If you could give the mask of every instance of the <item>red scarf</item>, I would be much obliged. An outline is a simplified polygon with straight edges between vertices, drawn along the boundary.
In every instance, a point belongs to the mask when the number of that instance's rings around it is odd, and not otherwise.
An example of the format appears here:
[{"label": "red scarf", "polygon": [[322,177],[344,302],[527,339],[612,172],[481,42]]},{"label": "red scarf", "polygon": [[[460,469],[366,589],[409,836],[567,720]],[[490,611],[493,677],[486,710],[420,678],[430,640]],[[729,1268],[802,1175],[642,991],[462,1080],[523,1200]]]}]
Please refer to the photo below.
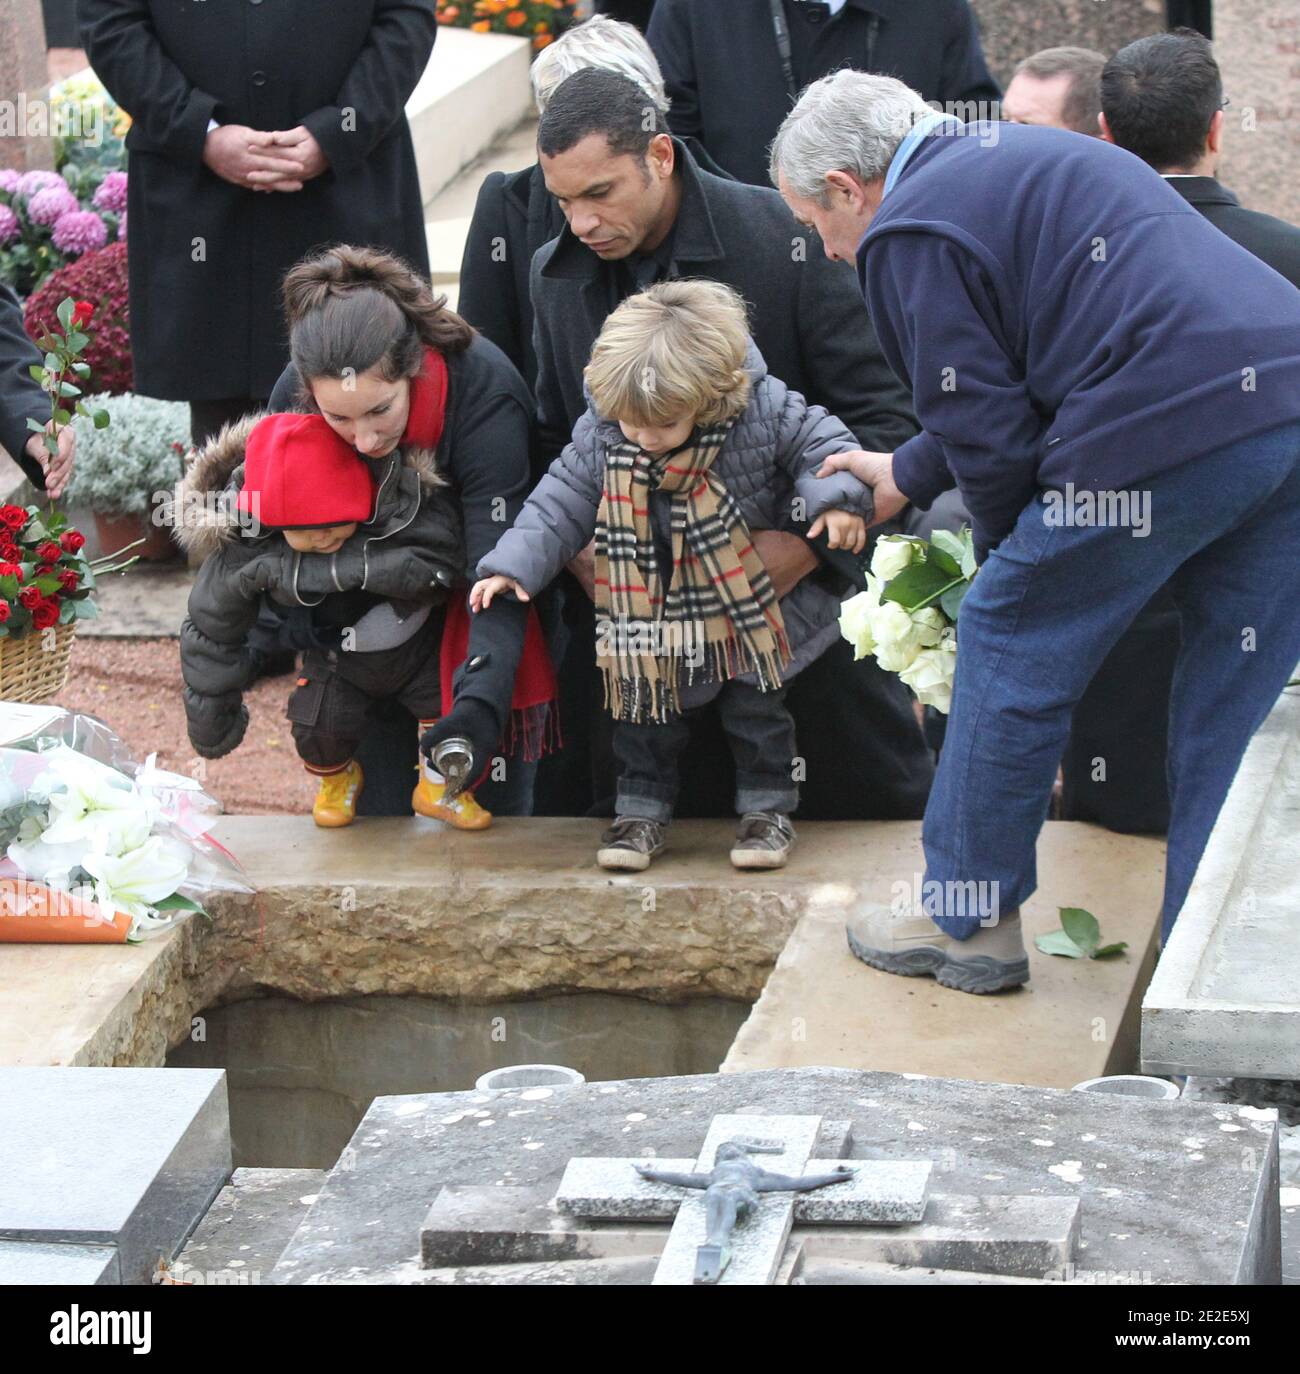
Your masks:
[{"label": "red scarf", "polygon": [[[532,761],[561,745],[556,700],[558,693],[556,678],[534,607],[528,607],[524,642],[515,681],[509,722],[500,745],[506,755],[519,751],[525,760]],[[443,354],[426,345],[424,368],[410,381],[409,413],[402,443],[431,451],[437,448],[444,430],[448,389],[448,368]],[[453,706],[452,678],[467,656],[471,618],[465,594],[452,596],[447,608],[440,651],[442,711],[447,714]]]}]

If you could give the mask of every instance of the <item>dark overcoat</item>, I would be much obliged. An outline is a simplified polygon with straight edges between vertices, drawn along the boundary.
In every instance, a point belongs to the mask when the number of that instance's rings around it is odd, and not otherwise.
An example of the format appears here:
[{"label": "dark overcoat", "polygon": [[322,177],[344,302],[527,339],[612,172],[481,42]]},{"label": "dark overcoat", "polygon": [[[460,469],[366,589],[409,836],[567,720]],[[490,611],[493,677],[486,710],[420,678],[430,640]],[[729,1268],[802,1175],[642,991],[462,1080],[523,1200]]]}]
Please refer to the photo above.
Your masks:
[{"label": "dark overcoat", "polygon": [[[131,331],[136,390],[175,401],[268,396],[288,359],[279,305],[283,273],[312,248],[334,242],[371,245],[396,253],[427,274],[428,258],[417,169],[404,107],[429,59],[437,30],[431,0],[206,0],[79,0],[82,41],[90,62],[118,104],[130,112],[128,215]],[[210,120],[268,130],[309,127],[331,166],[296,193],[268,193],[242,189],[216,176],[201,160]]]}]

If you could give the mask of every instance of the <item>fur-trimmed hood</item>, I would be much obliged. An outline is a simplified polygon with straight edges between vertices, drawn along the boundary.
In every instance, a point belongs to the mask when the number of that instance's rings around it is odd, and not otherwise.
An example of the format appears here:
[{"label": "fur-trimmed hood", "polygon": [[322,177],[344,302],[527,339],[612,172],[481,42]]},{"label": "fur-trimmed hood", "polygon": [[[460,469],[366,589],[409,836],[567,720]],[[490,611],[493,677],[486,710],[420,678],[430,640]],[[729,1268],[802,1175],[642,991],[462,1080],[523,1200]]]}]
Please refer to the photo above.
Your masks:
[{"label": "fur-trimmed hood", "polygon": [[[254,524],[237,508],[237,497],[243,488],[245,448],[251,431],[264,416],[259,413],[225,426],[196,456],[166,506],[166,520],[178,545],[186,552],[205,559],[228,542],[239,537],[261,539],[276,531]],[[376,480],[375,508],[364,526],[377,536],[394,521],[402,521],[412,499],[450,485],[438,469],[435,452],[425,448],[398,449],[380,460],[365,459]]]}]

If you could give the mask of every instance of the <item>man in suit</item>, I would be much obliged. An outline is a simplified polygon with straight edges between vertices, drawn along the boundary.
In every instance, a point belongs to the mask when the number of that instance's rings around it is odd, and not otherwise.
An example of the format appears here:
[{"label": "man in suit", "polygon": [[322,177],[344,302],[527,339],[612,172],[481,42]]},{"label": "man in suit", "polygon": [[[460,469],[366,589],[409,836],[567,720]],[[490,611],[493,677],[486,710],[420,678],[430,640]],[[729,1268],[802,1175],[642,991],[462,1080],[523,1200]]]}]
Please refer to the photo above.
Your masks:
[{"label": "man in suit", "polygon": [[766,151],[786,113],[806,85],[841,67],[895,75],[929,99],[947,107],[970,106],[963,118],[989,117],[1001,91],[986,65],[975,17],[967,0],[658,0],[646,35],[662,67],[672,107],[668,125],[677,137],[696,136],[729,174],[755,185],[768,186]]},{"label": "man in suit", "polygon": [[[1241,206],[1237,197],[1216,179],[1225,117],[1221,75],[1208,40],[1189,28],[1139,39],[1121,50],[1105,66],[1100,79],[1101,136],[1145,160],[1180,195],[1217,228],[1300,288],[1300,227]],[[1165,587],[1145,606],[1103,662],[1077,706],[1063,766],[1062,817],[1093,821],[1118,831],[1163,833],[1169,825],[1169,801],[1166,769],[1170,690],[1181,637],[1178,613],[1170,591]]]},{"label": "man in suit", "polygon": [[[750,305],[752,334],[772,373],[839,417],[867,447],[897,442],[915,431],[905,393],[880,353],[851,270],[827,261],[772,191],[712,176],[659,124],[654,107],[637,84],[609,70],[586,69],[569,78],[554,93],[539,125],[539,160],[546,183],[568,221],[563,231],[534,256],[531,274],[539,429],[545,457],[557,454],[587,410],[582,373],[606,316],[627,296],[667,277],[705,277],[732,285]],[[901,818],[918,815],[928,791],[933,769],[904,687],[869,659],[853,663],[851,646],[842,640],[793,681],[790,699],[806,769],[800,815],[810,819]],[[561,671],[565,751],[539,770],[537,813],[580,814],[612,798],[612,771],[602,742],[607,724],[597,684],[589,560],[579,560],[566,584],[564,613],[571,644]],[[712,713],[690,754],[694,771],[681,790],[702,815],[729,815],[731,764]],[[769,531],[754,537],[780,595],[806,575],[826,576],[844,590],[850,585],[795,534]]]},{"label": "man in suit", "polygon": [[16,296],[8,286],[0,284],[0,448],[7,452],[32,484],[54,500],[61,496],[71,475],[75,449],[75,432],[70,425],[60,430],[58,454],[52,456],[47,452],[41,435],[32,431],[26,422],[30,419],[49,425],[50,399],[30,375],[29,367],[42,361],[41,356],[25,332],[21,307]]}]

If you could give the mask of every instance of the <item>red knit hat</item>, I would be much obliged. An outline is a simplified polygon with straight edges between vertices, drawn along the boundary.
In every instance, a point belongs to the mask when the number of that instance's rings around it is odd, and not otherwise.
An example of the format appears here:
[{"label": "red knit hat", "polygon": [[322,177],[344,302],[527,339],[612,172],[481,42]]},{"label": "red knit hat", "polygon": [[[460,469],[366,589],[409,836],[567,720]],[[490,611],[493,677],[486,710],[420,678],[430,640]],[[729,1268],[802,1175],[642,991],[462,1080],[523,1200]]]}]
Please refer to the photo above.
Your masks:
[{"label": "red knit hat", "polygon": [[272,414],[257,423],[249,434],[245,450],[244,484],[238,499],[239,511],[253,515],[262,525],[281,528],[319,528],[369,520],[373,514],[374,480],[368,464],[317,414]]}]

